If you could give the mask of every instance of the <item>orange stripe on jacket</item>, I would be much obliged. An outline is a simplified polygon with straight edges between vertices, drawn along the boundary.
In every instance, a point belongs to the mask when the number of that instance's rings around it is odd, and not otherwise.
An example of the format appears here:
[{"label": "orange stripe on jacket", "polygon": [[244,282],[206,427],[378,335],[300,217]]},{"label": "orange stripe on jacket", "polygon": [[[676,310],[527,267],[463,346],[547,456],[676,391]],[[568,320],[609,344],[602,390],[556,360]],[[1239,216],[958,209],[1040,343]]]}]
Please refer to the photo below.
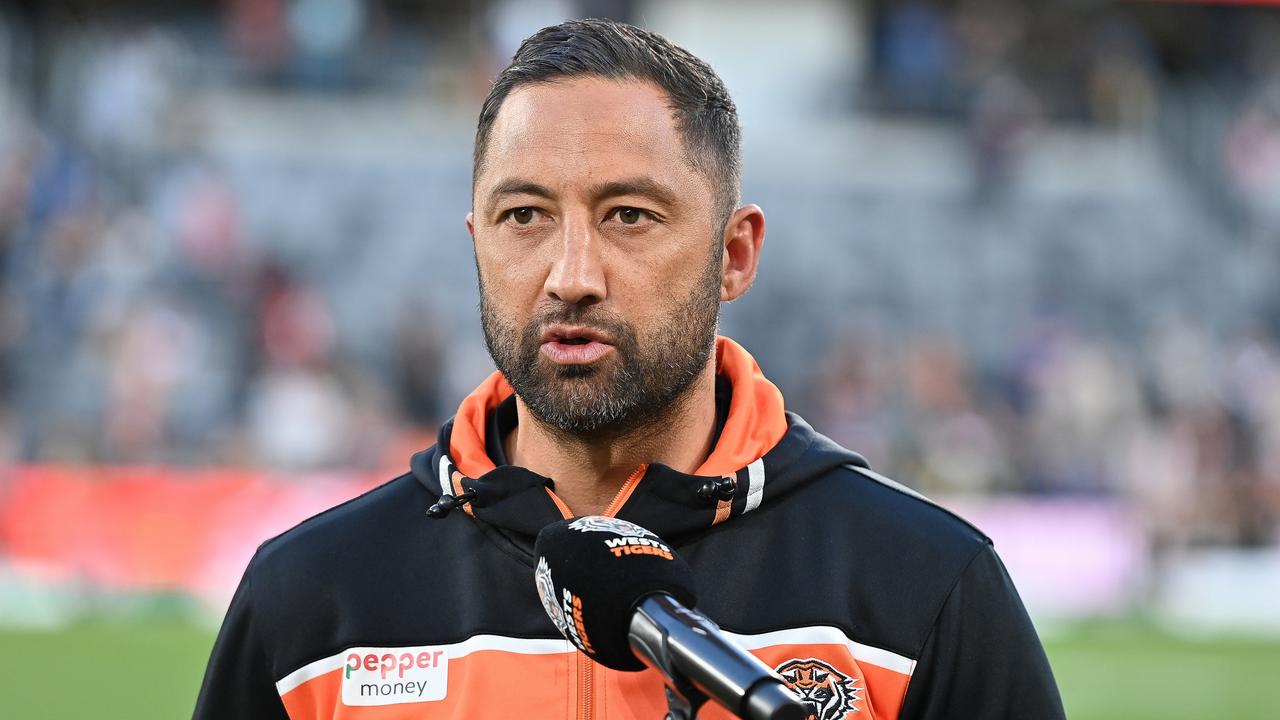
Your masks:
[{"label": "orange stripe on jacket", "polygon": [[[854,680],[854,688],[862,688],[855,706],[857,711],[848,715],[866,720],[897,720],[910,676],[853,659],[844,645],[777,645],[751,651],[770,667],[777,667],[791,659],[818,659]],[[603,687],[610,709],[610,719],[645,720],[662,716],[666,709],[662,678],[656,671],[646,670],[639,673],[621,673],[607,670]],[[727,720],[735,716],[710,701],[697,716],[704,719]]]},{"label": "orange stripe on jacket", "polygon": [[[482,650],[449,660],[447,694],[443,700],[383,706],[348,707],[341,703],[342,668],[316,676],[281,696],[291,720],[375,720],[421,718],[467,717],[483,720],[520,716],[530,718],[561,718],[576,706],[575,653],[531,654],[500,650]],[[856,716],[865,720],[897,720],[910,676],[852,656],[847,645],[836,643],[781,644],[751,650],[767,665],[775,668],[790,660],[818,660],[853,680],[857,689]],[[607,707],[610,720],[647,720],[662,716],[666,709],[662,677],[654,670],[631,673],[612,671],[597,665],[594,669],[597,711]],[[731,718],[730,714],[711,703],[699,714],[700,718]]]}]

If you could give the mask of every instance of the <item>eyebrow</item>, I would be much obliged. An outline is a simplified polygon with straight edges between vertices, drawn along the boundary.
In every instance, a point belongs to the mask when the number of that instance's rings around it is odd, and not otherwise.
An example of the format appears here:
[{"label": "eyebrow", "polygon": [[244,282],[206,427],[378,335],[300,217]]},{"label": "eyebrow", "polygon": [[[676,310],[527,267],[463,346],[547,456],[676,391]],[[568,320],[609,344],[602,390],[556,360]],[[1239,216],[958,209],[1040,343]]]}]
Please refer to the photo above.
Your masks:
[{"label": "eyebrow", "polygon": [[508,195],[532,195],[549,199],[555,199],[555,194],[550,189],[535,182],[521,179],[507,179],[496,185],[489,195],[490,201],[494,202]]},{"label": "eyebrow", "polygon": [[648,177],[637,177],[606,182],[592,186],[589,191],[590,196],[596,201],[608,198],[631,195],[645,197],[665,206],[670,207],[676,204],[676,193],[667,186]]},{"label": "eyebrow", "polygon": [[[594,201],[615,197],[631,195],[645,197],[670,208],[676,204],[677,196],[675,192],[664,184],[647,177],[635,177],[599,183],[588,188],[588,196]],[[536,182],[523,179],[514,178],[500,181],[489,194],[489,204],[494,204],[506,196],[515,195],[530,195],[554,201],[557,196],[554,191]]]}]

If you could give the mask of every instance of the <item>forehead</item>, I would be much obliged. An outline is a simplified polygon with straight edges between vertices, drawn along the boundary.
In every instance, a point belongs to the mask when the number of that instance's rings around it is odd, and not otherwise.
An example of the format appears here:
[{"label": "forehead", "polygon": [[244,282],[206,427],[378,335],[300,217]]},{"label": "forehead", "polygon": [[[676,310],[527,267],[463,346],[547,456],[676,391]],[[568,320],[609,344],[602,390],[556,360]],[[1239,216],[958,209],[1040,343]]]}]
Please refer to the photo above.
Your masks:
[{"label": "forehead", "polygon": [[685,184],[695,172],[688,159],[666,94],[655,85],[644,81],[588,77],[522,86],[506,97],[492,127],[482,173],[476,183],[478,191],[506,177],[517,176],[546,181],[552,177],[598,182],[617,172],[648,175],[675,184]]}]

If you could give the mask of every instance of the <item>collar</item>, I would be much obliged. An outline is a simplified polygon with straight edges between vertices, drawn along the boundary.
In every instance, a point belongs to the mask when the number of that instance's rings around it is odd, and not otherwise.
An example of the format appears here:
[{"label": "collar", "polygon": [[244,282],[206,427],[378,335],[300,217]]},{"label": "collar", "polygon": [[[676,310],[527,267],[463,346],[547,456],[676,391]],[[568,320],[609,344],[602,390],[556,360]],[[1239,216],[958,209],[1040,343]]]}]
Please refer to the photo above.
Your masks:
[{"label": "collar", "polygon": [[[486,419],[485,440],[486,454],[497,467],[511,464],[505,449],[505,438],[518,426],[518,415],[514,393],[502,401]],[[731,382],[723,376],[717,375],[715,379],[715,422],[711,446],[715,447],[720,438],[729,415],[733,387]]]},{"label": "collar", "polygon": [[[715,346],[718,387],[722,378],[728,382],[728,408],[711,453],[693,473],[699,476],[722,476],[730,474],[764,456],[786,433],[787,425],[782,394],[763,374],[752,356],[740,345],[727,337],[717,336]],[[460,404],[449,439],[449,457],[464,476],[476,478],[491,471],[504,462],[496,462],[491,453],[502,442],[488,440],[507,420],[502,416],[507,413],[514,415],[514,399],[508,411],[499,411],[504,403],[513,398],[514,391],[501,373],[496,370]],[[504,452],[497,458],[505,462]]]},{"label": "collar", "polygon": [[[784,411],[782,394],[763,374],[748,352],[729,338],[716,338],[717,385],[726,389],[716,399],[727,408],[711,453],[693,475],[656,463],[641,465],[625,483],[606,513],[639,524],[671,542],[760,507],[767,475],[776,495],[789,485],[787,475],[808,475],[810,463],[797,462],[813,445],[814,435],[802,419]],[[534,536],[546,525],[571,514],[554,492],[554,482],[524,468],[506,464],[498,438],[513,425],[514,405],[512,389],[500,373],[494,373],[463,401],[455,418],[441,428],[438,445],[416,456],[411,464],[419,481],[437,494],[458,496],[468,492],[470,500],[444,521],[468,516],[500,534],[530,555]]]}]

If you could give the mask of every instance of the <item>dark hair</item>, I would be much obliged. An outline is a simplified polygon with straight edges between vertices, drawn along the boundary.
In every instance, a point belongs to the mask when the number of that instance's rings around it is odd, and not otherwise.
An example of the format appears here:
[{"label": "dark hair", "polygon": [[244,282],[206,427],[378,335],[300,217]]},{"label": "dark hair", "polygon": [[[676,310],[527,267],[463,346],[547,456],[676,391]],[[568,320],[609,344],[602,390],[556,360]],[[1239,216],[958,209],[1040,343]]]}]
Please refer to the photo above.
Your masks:
[{"label": "dark hair", "polygon": [[506,96],[521,86],[584,76],[649,81],[661,88],[668,96],[689,162],[713,182],[724,222],[739,201],[741,133],[735,106],[721,79],[708,64],[658,34],[613,20],[572,20],[540,30],[522,42],[510,65],[499,74],[482,106],[477,127],[473,160],[473,177],[480,176],[492,126]]}]

